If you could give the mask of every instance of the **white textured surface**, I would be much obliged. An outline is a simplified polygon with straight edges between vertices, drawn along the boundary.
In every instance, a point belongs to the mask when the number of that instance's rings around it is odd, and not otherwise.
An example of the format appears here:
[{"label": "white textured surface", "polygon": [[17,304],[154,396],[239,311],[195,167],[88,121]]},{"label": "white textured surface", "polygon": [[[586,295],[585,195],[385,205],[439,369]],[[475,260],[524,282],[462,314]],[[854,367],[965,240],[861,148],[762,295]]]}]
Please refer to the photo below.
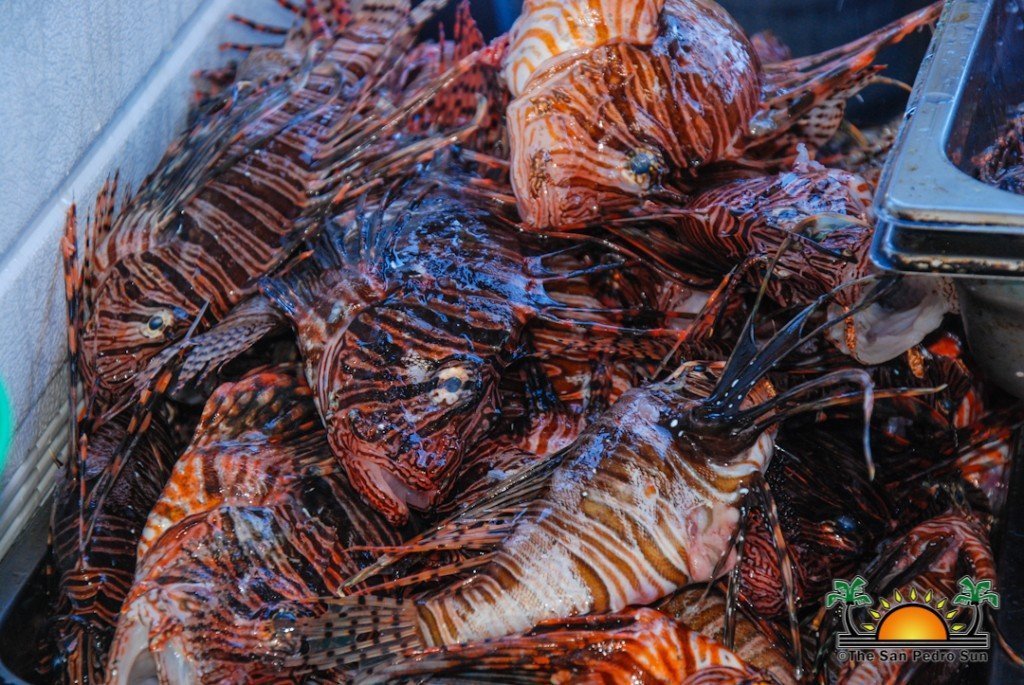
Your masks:
[{"label": "white textured surface", "polygon": [[43,501],[51,485],[54,469],[48,466],[62,446],[62,422],[56,421],[64,401],[64,306],[58,247],[65,212],[73,197],[86,207],[107,174],[120,167],[123,177],[137,183],[158,160],[168,142],[182,127],[191,95],[190,73],[223,61],[215,48],[220,41],[253,37],[224,23],[229,9],[258,18],[283,18],[271,0],[76,0],[50,1],[0,0],[0,122],[5,128],[0,140],[0,378],[12,398],[16,431],[0,481],[0,558],[6,551],[12,529]]},{"label": "white textured surface", "polygon": [[0,4],[0,121],[5,126],[0,142],[0,255],[5,253],[19,233],[59,185],[95,137],[167,47],[179,28],[201,2],[197,0],[59,0],[8,0]]}]

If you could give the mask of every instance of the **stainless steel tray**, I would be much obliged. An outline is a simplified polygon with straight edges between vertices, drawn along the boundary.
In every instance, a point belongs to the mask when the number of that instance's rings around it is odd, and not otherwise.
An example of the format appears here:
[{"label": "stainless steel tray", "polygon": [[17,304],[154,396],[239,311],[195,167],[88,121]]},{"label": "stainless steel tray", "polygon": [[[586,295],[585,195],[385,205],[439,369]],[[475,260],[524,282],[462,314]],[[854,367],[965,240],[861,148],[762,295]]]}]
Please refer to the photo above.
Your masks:
[{"label": "stainless steel tray", "polygon": [[1024,276],[1024,198],[982,183],[970,174],[973,157],[993,142],[1010,109],[1024,101],[1024,3],[1019,0],[950,0],[917,79],[903,127],[881,181],[876,203],[878,227],[871,255],[879,265],[890,270],[949,274],[959,276]]},{"label": "stainless steel tray", "polygon": [[1024,399],[1024,197],[988,185],[973,177],[973,158],[994,142],[1012,110],[1024,101],[1024,0],[949,0],[915,85],[904,124],[883,175],[876,199],[877,228],[871,256],[882,269],[940,274],[956,277],[963,319],[974,356],[995,382]]}]

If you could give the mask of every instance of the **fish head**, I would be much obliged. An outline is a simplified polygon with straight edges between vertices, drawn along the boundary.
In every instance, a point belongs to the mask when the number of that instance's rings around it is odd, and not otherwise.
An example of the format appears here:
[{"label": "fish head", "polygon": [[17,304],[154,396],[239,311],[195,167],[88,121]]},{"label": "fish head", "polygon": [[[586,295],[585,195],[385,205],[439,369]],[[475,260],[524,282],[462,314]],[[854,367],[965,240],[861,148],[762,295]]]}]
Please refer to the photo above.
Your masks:
[{"label": "fish head", "polygon": [[95,387],[111,393],[126,388],[157,354],[184,337],[203,309],[201,298],[188,284],[178,284],[178,279],[167,276],[174,271],[157,255],[146,253],[121,259],[112,266],[103,279],[92,303],[90,315],[82,335],[83,374]]},{"label": "fish head", "polygon": [[[408,517],[407,507],[428,511],[445,496],[466,454],[493,423],[498,413],[497,389],[499,374],[493,361],[468,353],[451,353],[436,359],[408,352],[388,363],[353,372],[357,358],[347,353],[345,363],[331,363],[331,370],[323,369],[320,379],[334,378],[326,392],[317,393],[326,402],[324,414],[334,452],[362,475],[352,477],[353,483],[377,509],[399,523]],[[358,346],[350,351],[360,355],[367,350]]]},{"label": "fish head", "polygon": [[629,59],[635,57],[628,46],[605,46],[572,63],[566,68],[554,67],[543,77],[539,76],[525,93],[510,104],[507,111],[511,158],[511,180],[522,219],[534,228],[566,227],[593,222],[613,211],[622,211],[638,205],[644,199],[660,192],[674,165],[667,151],[667,133],[655,127],[641,131],[626,124],[623,118],[609,114],[616,107],[612,103],[623,96],[615,84],[628,81]]}]

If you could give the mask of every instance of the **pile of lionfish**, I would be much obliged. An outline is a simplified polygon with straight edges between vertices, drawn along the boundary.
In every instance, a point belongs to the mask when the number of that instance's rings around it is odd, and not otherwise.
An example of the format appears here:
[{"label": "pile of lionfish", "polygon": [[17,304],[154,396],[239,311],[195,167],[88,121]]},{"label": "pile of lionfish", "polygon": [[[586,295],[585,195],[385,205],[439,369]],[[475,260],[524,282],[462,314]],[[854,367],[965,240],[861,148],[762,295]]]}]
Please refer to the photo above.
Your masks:
[{"label": "pile of lionfish", "polygon": [[1009,192],[1024,195],[1024,102],[1013,109],[1008,120],[999,131],[995,141],[972,160],[975,170],[975,176],[984,182]]},{"label": "pile of lionfish", "polygon": [[236,19],[276,41],[247,46],[235,65],[202,74],[190,126],[136,190],[124,191],[112,176],[81,225],[72,207],[64,240],[74,444],[53,512],[52,607],[38,677],[68,683],[380,682],[699,683],[892,682],[953,675],[958,663],[839,663],[830,646],[840,621],[824,601],[834,579],[862,576],[875,597],[899,587],[952,596],[963,576],[996,581],[990,534],[1005,498],[1007,468],[1023,412],[980,377],[963,346],[953,292],[943,280],[877,274],[868,260],[872,196],[892,130],[862,131],[844,121],[845,102],[868,85],[892,85],[874,62],[879,51],[940,18],[935,5],[826,53],[796,59],[771,33],[749,36],[712,0],[528,0],[510,33],[486,44],[465,3],[440,40],[421,40],[420,31],[446,0],[310,0],[300,6],[277,0],[296,15],[290,29]]}]

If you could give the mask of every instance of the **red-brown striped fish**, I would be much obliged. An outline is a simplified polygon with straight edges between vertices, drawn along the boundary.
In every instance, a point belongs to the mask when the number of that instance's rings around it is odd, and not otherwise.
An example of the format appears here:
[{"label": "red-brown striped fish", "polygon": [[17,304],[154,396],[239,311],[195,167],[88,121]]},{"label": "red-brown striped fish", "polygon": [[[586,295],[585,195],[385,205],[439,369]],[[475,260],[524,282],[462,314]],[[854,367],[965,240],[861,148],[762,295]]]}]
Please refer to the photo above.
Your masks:
[{"label": "red-brown striped fish", "polygon": [[[261,658],[268,653],[270,635],[260,628],[280,604],[302,614],[302,601],[337,592],[343,580],[359,568],[359,557],[347,550],[358,545],[396,544],[401,538],[381,517],[363,507],[336,467],[311,399],[312,393],[294,369],[258,370],[239,381],[221,386],[208,403],[192,444],[183,455],[147,523],[134,585],[121,613],[108,671],[108,683],[136,683],[150,676],[164,683],[305,682],[285,669],[275,667]],[[326,671],[309,675],[332,679]]]},{"label": "red-brown striped fish", "polygon": [[432,675],[444,679],[448,677],[480,683],[530,684],[570,683],[585,685],[777,685],[773,678],[746,663],[732,651],[665,614],[654,609],[641,608],[608,614],[545,621],[523,636],[423,650],[385,670],[376,677],[361,679],[366,683],[384,683],[393,679]]},{"label": "red-brown striped fish", "polygon": [[[877,271],[868,254],[874,231],[870,220],[872,189],[862,177],[845,171],[828,169],[802,158],[789,172],[731,181],[699,191],[682,207],[651,201],[638,216],[602,222],[605,227],[627,245],[682,281],[705,284],[734,270],[739,275],[762,277],[763,265],[777,255],[776,275],[767,293],[779,306],[803,305],[847,282],[854,285],[836,292],[833,314],[855,305],[868,290],[855,282]],[[949,284],[941,279],[909,277],[900,286],[828,334],[838,347],[864,364],[880,364],[907,351],[936,329],[956,304]]]},{"label": "red-brown striped fish", "polygon": [[[458,180],[449,178],[415,184],[377,207],[333,220],[307,261],[283,275],[263,279],[262,291],[287,315],[296,330],[308,378],[328,430],[333,450],[368,503],[397,523],[408,519],[410,507],[428,512],[444,498],[468,450],[489,431],[498,414],[497,387],[504,370],[529,350],[526,328],[538,320],[562,326],[561,348],[604,349],[622,355],[636,356],[649,338],[675,341],[685,332],[661,328],[666,315],[640,303],[629,312],[555,298],[554,285],[622,266],[620,261],[590,263],[577,259],[578,271],[558,269],[558,261],[582,246],[541,242],[539,248],[503,225],[494,226],[486,209],[458,197]],[[651,344],[649,358],[662,359],[664,344]]]},{"label": "red-brown striped fish", "polygon": [[[52,553],[57,586],[50,628],[50,639],[53,643],[53,659],[47,670],[54,671],[56,683],[95,684],[103,681],[107,658],[121,606],[131,586],[136,563],[135,552],[146,516],[158,497],[177,455],[174,442],[160,417],[154,417],[151,427],[131,451],[132,467],[122,471],[100,510],[86,513],[80,510],[83,501],[89,506],[95,485],[121,447],[127,433],[128,416],[122,414],[102,425],[91,437],[77,475],[70,469],[57,489],[52,520]],[[90,520],[92,528],[88,535],[83,528]],[[84,500],[79,491],[84,484]]]},{"label": "red-brown striped fish", "polygon": [[613,233],[669,271],[679,274],[682,280],[714,283],[732,270],[771,259],[788,238],[794,243],[779,258],[776,275],[767,294],[781,306],[804,305],[845,282],[871,273],[867,253],[873,231],[866,222],[873,195],[867,183],[857,175],[804,162],[787,172],[732,181],[701,190],[682,207],[650,202],[638,217],[605,223]]},{"label": "red-brown striped fish", "polygon": [[[714,588],[704,588],[699,586],[680,591],[657,605],[659,610],[677,619],[689,628],[715,640],[722,640],[727,628],[727,607],[726,597]],[[758,626],[741,612],[736,616],[733,634],[733,650],[741,660],[768,674],[780,685],[797,685],[793,666],[786,658],[784,652],[759,630]]]},{"label": "red-brown striped fish", "polygon": [[763,375],[766,369],[807,341],[802,326],[818,307],[809,307],[759,350],[751,343],[739,346],[725,367],[684,366],[675,379],[628,392],[568,448],[500,485],[488,496],[425,535],[399,547],[386,549],[379,563],[350,580],[353,584],[411,554],[454,549],[478,554],[436,572],[435,578],[471,569],[467,578],[419,599],[398,600],[364,596],[325,601],[328,613],[321,619],[282,621],[277,624],[285,663],[308,668],[345,664],[364,675],[374,662],[393,659],[397,649],[443,646],[519,633],[547,619],[624,609],[630,605],[651,603],[690,583],[707,581],[729,565],[730,541],[739,521],[739,505],[751,481],[762,473],[772,452],[772,425],[795,412],[862,398],[829,399],[802,404],[798,398],[831,384],[864,383],[864,373],[852,372],[819,378],[775,397]]},{"label": "red-brown striped fish", "polygon": [[[42,668],[56,683],[101,683],[119,611],[130,587],[135,567],[135,551],[144,520],[168,477],[179,446],[167,421],[169,415],[148,402],[153,393],[147,393],[136,416],[122,411],[89,432],[84,431],[85,408],[79,407],[82,320],[80,307],[84,276],[78,261],[77,222],[71,214],[62,243],[68,323],[68,408],[71,418],[71,449],[52,503],[50,547],[56,583],[51,620]],[[166,373],[156,384],[166,381]],[[139,426],[148,427],[140,435]],[[178,423],[188,425],[179,416]]]},{"label": "red-brown striped fish", "polygon": [[[639,207],[644,199],[661,197],[678,203],[693,188],[699,171],[712,164],[791,154],[794,130],[809,145],[831,137],[842,119],[841,109],[824,107],[863,88],[879,70],[873,63],[878,51],[938,18],[940,6],[929,7],[848,45],[814,56],[762,65],[755,50],[738,25],[722,8],[709,0],[664,0],[629,4],[575,0],[561,4],[540,0],[530,3],[512,31],[512,43],[506,59],[506,74],[517,97],[508,107],[512,182],[522,219],[534,228],[568,227],[597,220],[608,213]],[[819,124],[810,115],[828,113]]]},{"label": "red-brown striped fish", "polygon": [[322,47],[319,39],[310,43],[300,66],[264,83],[239,82],[169,149],[156,171],[118,205],[116,177],[101,191],[86,240],[82,364],[88,388],[109,395],[125,387],[155,354],[180,339],[203,311],[207,322],[221,319],[230,308],[254,290],[256,280],[285,257],[303,230],[302,218],[333,197],[335,188],[357,187],[381,174],[397,174],[401,165],[415,162],[432,147],[422,141],[403,151],[393,135],[398,124],[433,96],[436,85],[421,93],[384,93],[377,87],[415,35],[417,27],[442,0],[429,0],[412,11],[404,0],[362,4],[340,35]]}]

